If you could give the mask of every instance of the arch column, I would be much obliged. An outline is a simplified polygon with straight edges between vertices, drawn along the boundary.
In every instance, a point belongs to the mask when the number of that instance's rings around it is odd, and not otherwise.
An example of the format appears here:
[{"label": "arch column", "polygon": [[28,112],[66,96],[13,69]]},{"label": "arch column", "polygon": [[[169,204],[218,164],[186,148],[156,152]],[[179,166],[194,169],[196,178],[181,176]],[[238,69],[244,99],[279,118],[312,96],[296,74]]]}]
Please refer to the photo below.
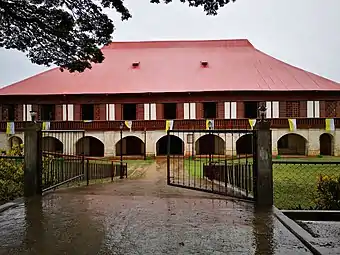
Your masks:
[{"label": "arch column", "polygon": [[227,133],[225,136],[225,151],[226,155],[231,156],[235,156],[237,155],[236,150],[236,142],[238,138],[239,137],[234,134],[230,133]]},{"label": "arch column", "polygon": [[[140,156],[144,155],[144,151],[145,147],[144,143],[139,137],[133,136],[125,136],[115,144],[116,150],[116,156],[122,155],[120,154],[122,153],[123,155],[132,156]],[[122,152],[121,149],[121,143],[122,145]]]},{"label": "arch column", "polygon": [[320,135],[319,140],[320,155],[330,156],[334,155],[334,139],[333,135],[332,135],[328,133],[324,133]]},{"label": "arch column", "polygon": [[103,142],[96,138],[89,136],[85,136],[77,141],[76,144],[76,154],[83,154],[86,156],[93,156],[100,157],[104,156],[105,146]]},{"label": "arch column", "polygon": [[308,155],[308,143],[307,139],[300,135],[295,133],[289,133],[284,135],[277,141],[278,153],[281,155]]},{"label": "arch column", "polygon": [[206,155],[211,154],[220,155],[224,155],[225,153],[225,142],[223,138],[219,136],[212,134],[205,134],[197,139],[195,142],[195,154],[200,155]]},{"label": "arch column", "polygon": [[170,154],[173,155],[183,155],[184,153],[184,141],[180,138],[178,136],[172,135],[166,135],[162,137],[156,142],[156,155],[159,156],[163,156],[167,155],[168,151],[168,139],[170,139]]}]

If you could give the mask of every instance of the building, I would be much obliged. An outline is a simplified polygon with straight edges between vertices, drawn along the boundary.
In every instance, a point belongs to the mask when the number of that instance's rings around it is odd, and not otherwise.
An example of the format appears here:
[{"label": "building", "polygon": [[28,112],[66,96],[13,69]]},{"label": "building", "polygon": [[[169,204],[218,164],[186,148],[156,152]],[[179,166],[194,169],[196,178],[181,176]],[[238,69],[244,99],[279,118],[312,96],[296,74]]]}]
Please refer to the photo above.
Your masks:
[{"label": "building", "polygon": [[[95,64],[92,69],[81,73],[60,72],[58,68],[47,71],[0,89],[0,148],[7,148],[13,144],[22,142],[24,122],[31,120],[30,110],[38,112],[38,119],[50,123],[50,128],[57,130],[85,130],[87,135],[71,147],[86,142],[85,154],[95,156],[109,156],[120,155],[120,126],[123,120],[132,121],[131,131],[124,125],[122,150],[124,155],[163,155],[166,150],[165,128],[166,120],[174,120],[174,129],[205,129],[205,119],[214,119],[214,129],[239,129],[250,128],[249,119],[256,119],[258,115],[258,107],[262,102],[267,108],[267,118],[270,119],[273,132],[273,154],[323,155],[340,155],[340,133],[335,129],[340,127],[340,84],[284,63],[258,50],[247,40],[214,40],[207,41],[115,42],[102,48],[106,58],[103,64]],[[236,153],[240,154],[249,153],[251,140],[246,137],[219,137],[211,138],[194,136],[195,154],[205,154],[204,145],[210,138],[222,145],[215,147],[213,153],[220,154]],[[186,138],[173,136],[172,152],[186,153],[188,146]],[[7,123],[13,121],[15,126],[15,134],[9,135],[5,133]],[[55,139],[55,148],[65,153],[65,141]],[[326,120],[331,123],[335,126],[326,131]],[[288,118],[294,124],[295,128],[290,129]]]}]

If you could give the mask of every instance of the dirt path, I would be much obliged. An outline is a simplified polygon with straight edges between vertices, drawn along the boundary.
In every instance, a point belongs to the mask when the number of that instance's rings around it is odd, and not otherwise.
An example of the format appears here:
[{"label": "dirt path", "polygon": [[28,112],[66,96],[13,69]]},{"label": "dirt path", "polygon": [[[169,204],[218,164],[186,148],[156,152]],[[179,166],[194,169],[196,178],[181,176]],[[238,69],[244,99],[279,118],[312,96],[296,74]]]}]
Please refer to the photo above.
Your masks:
[{"label": "dirt path", "polygon": [[[82,187],[76,188],[83,194],[85,193],[93,195],[95,194],[100,195],[125,196],[129,196],[133,197],[138,196],[147,196],[164,198],[175,197],[198,198],[215,198],[226,199],[225,197],[203,192],[194,191],[182,188],[178,188],[167,185],[166,180],[166,160],[158,160],[156,162],[146,166],[138,168],[126,179],[120,180],[113,183],[92,185],[88,187]],[[66,190],[61,190],[58,192],[70,192]]]}]

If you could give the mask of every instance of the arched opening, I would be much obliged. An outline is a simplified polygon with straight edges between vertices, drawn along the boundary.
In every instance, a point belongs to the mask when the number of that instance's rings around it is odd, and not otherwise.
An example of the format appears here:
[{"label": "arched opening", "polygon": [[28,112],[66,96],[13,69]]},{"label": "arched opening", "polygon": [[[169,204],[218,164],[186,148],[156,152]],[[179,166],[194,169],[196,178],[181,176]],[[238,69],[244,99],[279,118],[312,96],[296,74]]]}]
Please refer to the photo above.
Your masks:
[{"label": "arched opening", "polygon": [[225,144],[224,140],[220,137],[212,134],[208,134],[199,138],[195,143],[196,154],[199,155],[206,155],[211,154],[220,155],[224,155],[225,149]]},{"label": "arched opening", "polygon": [[253,152],[253,137],[251,134],[247,134],[242,136],[236,141],[236,153],[239,155],[252,154]]},{"label": "arched opening", "polygon": [[78,155],[82,155],[96,157],[103,157],[104,155],[104,144],[98,139],[93,137],[87,136],[88,137],[84,137],[78,140],[76,144],[76,152]]},{"label": "arched opening", "polygon": [[[179,137],[172,135],[170,135],[170,154],[173,155],[183,155],[184,153],[184,142]],[[158,140],[156,144],[156,152],[158,156],[163,155],[167,155],[168,143],[168,137],[166,136],[164,136]]]},{"label": "arched opening", "polygon": [[278,150],[278,154],[281,155],[306,155],[307,153],[306,148],[306,144],[307,142],[305,138],[297,134],[286,134],[279,139],[277,144]]},{"label": "arched opening", "polygon": [[[118,156],[123,155],[130,156],[137,156],[144,155],[145,149],[145,145],[143,141],[139,138],[134,136],[128,136],[126,137],[125,137],[118,142],[116,144],[116,155]],[[121,153],[121,146],[122,148],[122,155]]]},{"label": "arched opening", "polygon": [[23,145],[23,142],[21,138],[17,136],[12,136],[9,140],[9,146],[12,150],[15,147],[19,147],[22,143]]},{"label": "arched opening", "polygon": [[320,144],[320,155],[331,156],[333,155],[333,137],[332,135],[327,133],[324,133],[320,136],[319,140]]},{"label": "arched opening", "polygon": [[54,137],[43,137],[42,140],[42,149],[45,153],[46,152],[63,153],[63,143],[58,139]]}]

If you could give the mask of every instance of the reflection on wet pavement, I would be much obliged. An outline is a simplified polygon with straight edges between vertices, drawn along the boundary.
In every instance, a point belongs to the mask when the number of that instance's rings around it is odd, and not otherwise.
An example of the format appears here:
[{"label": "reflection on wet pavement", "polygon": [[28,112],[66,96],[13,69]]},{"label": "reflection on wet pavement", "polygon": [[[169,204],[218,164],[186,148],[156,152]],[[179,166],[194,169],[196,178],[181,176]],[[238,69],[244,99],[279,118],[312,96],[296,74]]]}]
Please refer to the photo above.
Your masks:
[{"label": "reflection on wet pavement", "polygon": [[165,186],[164,173],[157,168],[151,166],[147,176],[139,180],[126,180],[122,182],[60,191],[43,197],[28,201],[23,205],[6,211],[0,215],[0,254],[80,254],[232,254],[310,254],[308,250],[287,230],[279,222],[270,212],[257,210],[252,204],[244,202],[234,202],[219,196],[204,194],[198,192]]}]

